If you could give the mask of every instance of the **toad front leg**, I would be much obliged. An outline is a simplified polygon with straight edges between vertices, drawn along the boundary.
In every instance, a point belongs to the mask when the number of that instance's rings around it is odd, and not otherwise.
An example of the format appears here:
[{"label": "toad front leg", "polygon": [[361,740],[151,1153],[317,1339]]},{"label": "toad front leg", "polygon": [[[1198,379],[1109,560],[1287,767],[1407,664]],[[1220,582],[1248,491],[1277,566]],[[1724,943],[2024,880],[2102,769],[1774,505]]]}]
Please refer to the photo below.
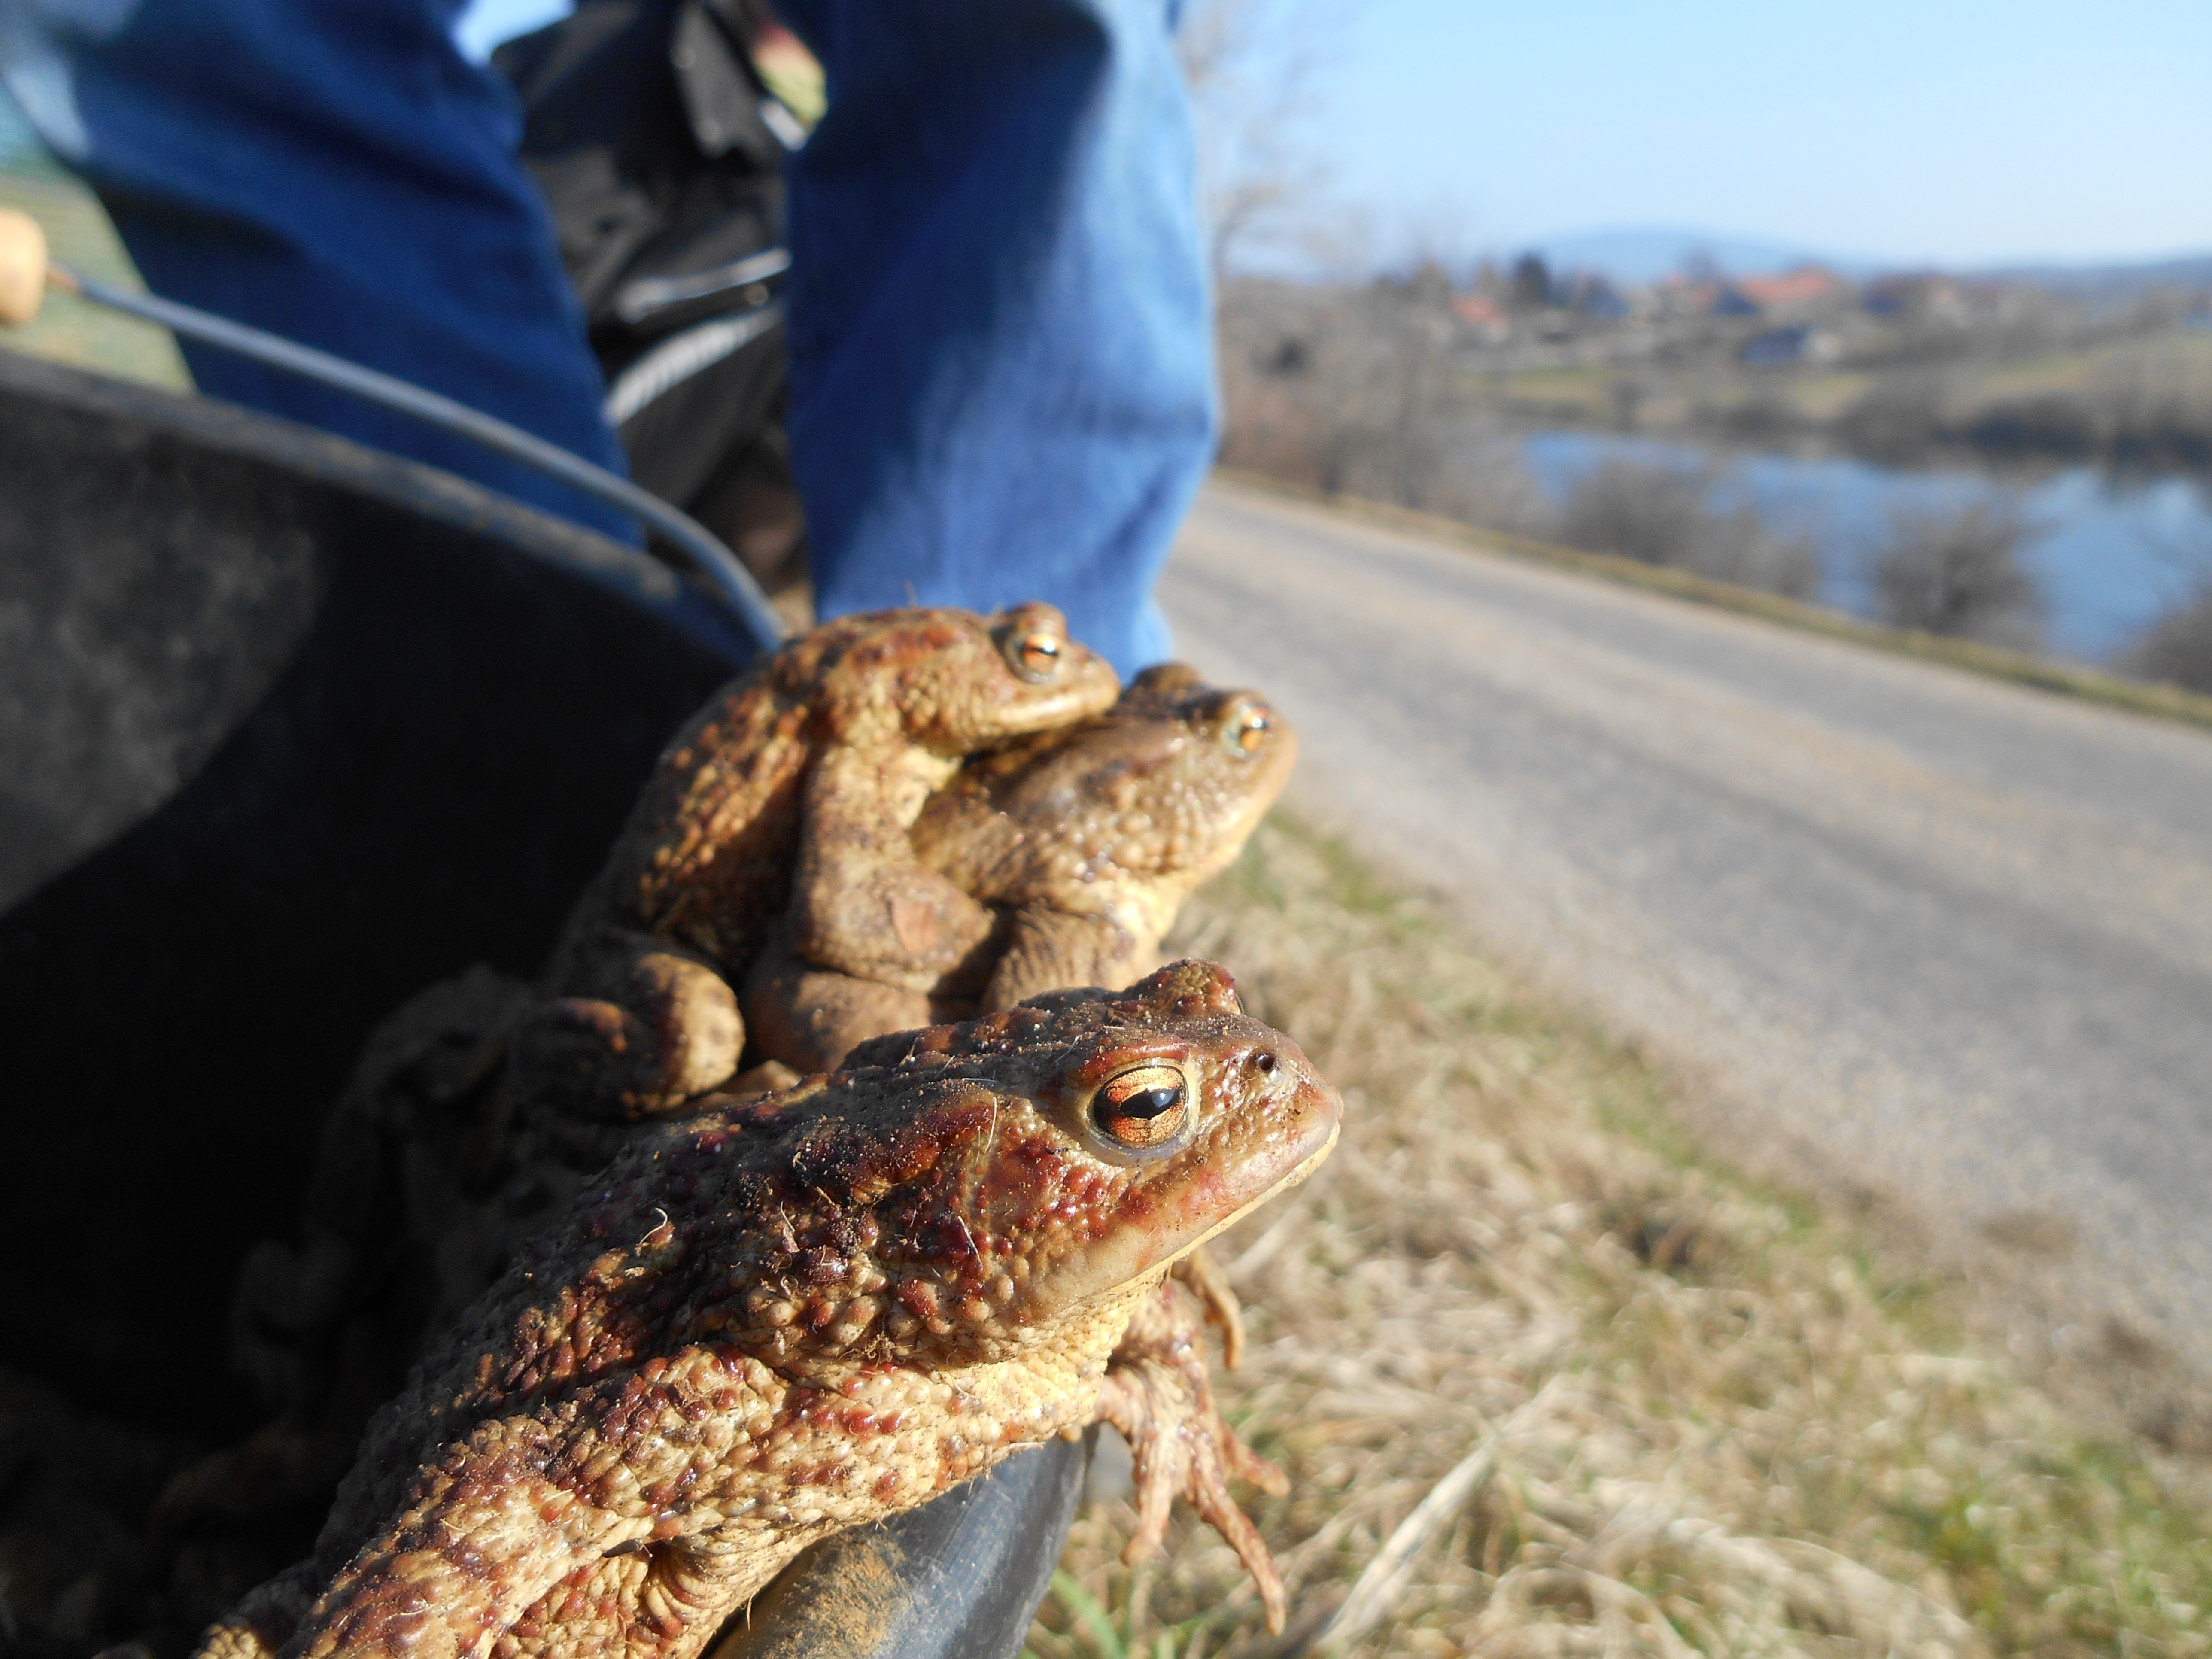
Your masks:
[{"label": "toad front leg", "polygon": [[735,994],[715,965],[696,951],[641,932],[607,927],[570,950],[559,978],[566,994],[539,1003],[520,1024],[512,1044],[514,1085],[520,1097],[587,1121],[632,1121],[668,1111],[720,1085],[734,1073],[745,1037]]},{"label": "toad front leg", "polygon": [[945,878],[916,861],[908,835],[930,792],[949,776],[954,763],[915,751],[889,763],[865,751],[838,749],[822,756],[805,785],[803,828],[790,907],[793,941],[809,963],[893,987],[925,993],[987,942],[995,924],[993,914]]},{"label": "toad front leg", "polygon": [[932,1024],[933,1003],[928,994],[817,967],[803,957],[791,942],[787,929],[780,929],[756,958],[744,988],[743,1009],[749,1031],[760,1053],[796,1069],[799,1074],[833,1070],[855,1045],[872,1037]]},{"label": "toad front leg", "polygon": [[1201,1296],[1172,1277],[1138,1310],[1113,1358],[1099,1394],[1097,1416],[1121,1431],[1132,1449],[1139,1525],[1125,1549],[1124,1560],[1133,1565],[1161,1546],[1174,1498],[1183,1496],[1237,1553],[1260,1592],[1270,1631],[1279,1634],[1285,1627],[1287,1595],[1262,1537],[1228,1492],[1231,1480],[1242,1480],[1278,1497],[1289,1490],[1282,1473],[1245,1447],[1219,1413],[1212,1391],[1200,1335],[1208,1314]]},{"label": "toad front leg", "polygon": [[981,997],[980,1005],[986,1012],[1010,1007],[1033,996],[1071,987],[1111,986],[1128,982],[1158,966],[1156,939],[1141,939],[1113,915],[1065,913],[1044,903],[1030,903],[1013,909],[1004,928],[1005,945]]}]

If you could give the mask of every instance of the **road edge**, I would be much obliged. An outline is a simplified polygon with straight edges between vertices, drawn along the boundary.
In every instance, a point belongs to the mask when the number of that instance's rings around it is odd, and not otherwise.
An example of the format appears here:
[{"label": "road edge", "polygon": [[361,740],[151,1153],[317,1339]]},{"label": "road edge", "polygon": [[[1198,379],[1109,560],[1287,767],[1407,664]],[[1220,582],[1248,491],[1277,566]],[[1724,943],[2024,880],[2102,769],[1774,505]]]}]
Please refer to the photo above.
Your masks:
[{"label": "road edge", "polygon": [[1425,537],[1474,550],[1493,553],[1763,620],[1794,629],[2104,707],[2212,732],[2212,697],[2168,685],[2148,684],[1992,647],[1873,623],[1814,605],[1613,555],[1596,554],[1351,495],[1321,491],[1235,469],[1215,467],[1210,477],[1213,483]]}]

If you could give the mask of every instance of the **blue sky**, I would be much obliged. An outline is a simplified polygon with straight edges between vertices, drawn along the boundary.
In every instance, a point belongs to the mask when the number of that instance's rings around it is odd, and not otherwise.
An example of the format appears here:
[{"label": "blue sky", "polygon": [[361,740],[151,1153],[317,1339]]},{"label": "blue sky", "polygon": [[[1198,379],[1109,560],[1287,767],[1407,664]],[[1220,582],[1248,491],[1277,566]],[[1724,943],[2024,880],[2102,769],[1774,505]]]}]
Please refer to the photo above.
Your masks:
[{"label": "blue sky", "polygon": [[2206,0],[1923,0],[1808,5],[1801,0],[1595,0],[1481,5],[1464,0],[1352,0],[1345,50],[1327,92],[1340,187],[1404,230],[1423,234],[1456,223],[1468,242],[1504,244],[1591,227],[1657,222],[1695,225],[1853,254],[1978,264],[2029,258],[2100,258],[2212,248],[2212,4]]},{"label": "blue sky", "polygon": [[[1566,232],[1644,224],[1685,225],[1875,259],[1976,264],[2039,258],[2090,261],[2212,249],[2212,0],[1863,0],[1844,6],[1793,0],[1304,0],[1342,19],[1319,82],[1315,133],[1334,193],[1387,246],[1426,242],[1455,252],[1505,248]],[[565,11],[563,0],[480,0],[465,30],[483,42]]]},{"label": "blue sky", "polygon": [[464,48],[480,58],[496,42],[568,14],[571,8],[570,0],[474,0],[464,16],[457,32]]}]

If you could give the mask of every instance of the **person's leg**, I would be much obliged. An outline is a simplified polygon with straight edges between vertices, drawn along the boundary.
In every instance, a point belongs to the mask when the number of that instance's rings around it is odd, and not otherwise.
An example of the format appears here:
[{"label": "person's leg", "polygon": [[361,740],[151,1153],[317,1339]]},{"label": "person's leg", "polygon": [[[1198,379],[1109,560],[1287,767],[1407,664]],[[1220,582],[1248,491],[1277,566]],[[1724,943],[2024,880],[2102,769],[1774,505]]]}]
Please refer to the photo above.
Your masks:
[{"label": "person's leg", "polygon": [[[618,472],[627,468],[599,408],[605,391],[542,204],[513,154],[519,118],[504,85],[458,55],[449,33],[463,0],[0,0],[0,73],[52,149],[95,186],[152,289],[402,377],[508,421]],[[627,518],[514,462],[311,383],[187,343],[185,353],[199,389],[422,459],[627,538],[635,534]]]},{"label": "person's leg", "polygon": [[1075,633],[1130,675],[1167,653],[1167,629],[1150,596],[1158,571],[1212,451],[1216,419],[1207,288],[1194,192],[1191,125],[1171,43],[1174,0],[778,0],[778,10],[823,61],[830,110],[792,167],[791,441],[824,614],[918,600],[988,608],[1036,596],[1065,608]]}]

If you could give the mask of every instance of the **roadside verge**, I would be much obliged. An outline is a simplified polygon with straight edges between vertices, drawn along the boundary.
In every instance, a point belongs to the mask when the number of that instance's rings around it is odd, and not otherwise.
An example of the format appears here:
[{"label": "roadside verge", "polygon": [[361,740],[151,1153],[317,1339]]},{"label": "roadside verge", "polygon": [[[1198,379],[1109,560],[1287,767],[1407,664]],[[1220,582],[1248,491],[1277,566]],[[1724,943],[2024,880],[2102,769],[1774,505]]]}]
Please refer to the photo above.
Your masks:
[{"label": "roadside verge", "polygon": [[1616,556],[1595,554],[1514,534],[1480,529],[1449,518],[1349,495],[1328,494],[1241,471],[1216,469],[1214,480],[1251,494],[1296,503],[1472,550],[1491,552],[1771,622],[1785,627],[2102,706],[2212,732],[2212,697],[2170,686],[2143,684],[2094,670],[1960,640],[1885,627],[1821,607]]},{"label": "roadside verge", "polygon": [[1080,1517],[1030,1650],[1041,1659],[1177,1659],[1289,1654],[1947,1655],[2212,1652],[2212,1548],[2194,1492],[2203,1467],[2136,1436],[2100,1436],[2033,1385],[2003,1352],[1966,1334],[1950,1286],[1904,1272],[1855,1224],[1709,1158],[1674,1127],[1687,1084],[1520,987],[1417,900],[1395,891],[1339,846],[1278,817],[1186,911],[1172,948],[1227,963],[1255,1012],[1289,1031],[1346,1096],[1345,1137],[1316,1179],[1219,1241],[1219,1255],[1248,1306],[1252,1352],[1218,1387],[1243,1436],[1291,1476],[1287,1498],[1248,1501],[1291,1587],[1293,1644],[1269,1644],[1237,1559],[1203,1524],[1180,1514],[1164,1556],[1131,1569],[1118,1559],[1135,1516],[1120,1501],[1099,1502]]}]

